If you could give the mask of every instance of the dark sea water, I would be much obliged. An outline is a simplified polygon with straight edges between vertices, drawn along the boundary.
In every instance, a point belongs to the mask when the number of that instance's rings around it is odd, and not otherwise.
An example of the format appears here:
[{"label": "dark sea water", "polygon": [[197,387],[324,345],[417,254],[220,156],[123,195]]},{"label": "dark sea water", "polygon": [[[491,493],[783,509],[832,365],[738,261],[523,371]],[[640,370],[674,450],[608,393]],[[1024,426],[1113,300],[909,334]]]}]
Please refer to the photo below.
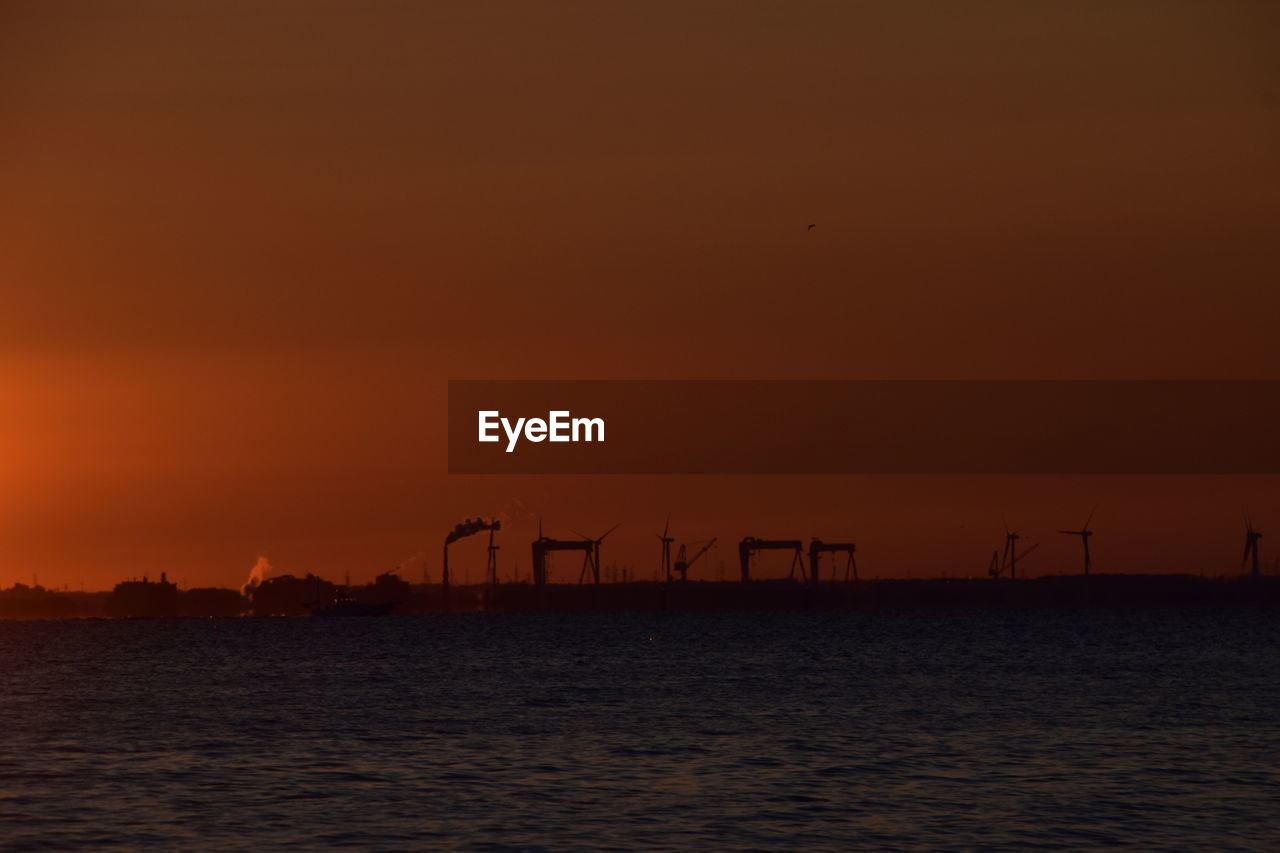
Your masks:
[{"label": "dark sea water", "polygon": [[1280,849],[1280,631],[1277,611],[1207,608],[1182,611],[1126,611],[392,616],[384,619],[279,619],[0,623],[0,738],[0,846],[4,849],[607,849],[738,850],[972,848]]}]

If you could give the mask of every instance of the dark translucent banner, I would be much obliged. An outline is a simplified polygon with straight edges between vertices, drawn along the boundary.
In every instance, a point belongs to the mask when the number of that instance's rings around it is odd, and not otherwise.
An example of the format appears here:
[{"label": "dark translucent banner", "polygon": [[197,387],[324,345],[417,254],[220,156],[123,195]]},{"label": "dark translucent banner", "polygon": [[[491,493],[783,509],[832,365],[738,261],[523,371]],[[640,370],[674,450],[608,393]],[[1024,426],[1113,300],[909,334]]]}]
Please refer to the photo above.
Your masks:
[{"label": "dark translucent banner", "polygon": [[1262,381],[539,381],[452,380],[449,384],[449,471],[456,474],[1194,474],[1280,473],[1280,382]]}]

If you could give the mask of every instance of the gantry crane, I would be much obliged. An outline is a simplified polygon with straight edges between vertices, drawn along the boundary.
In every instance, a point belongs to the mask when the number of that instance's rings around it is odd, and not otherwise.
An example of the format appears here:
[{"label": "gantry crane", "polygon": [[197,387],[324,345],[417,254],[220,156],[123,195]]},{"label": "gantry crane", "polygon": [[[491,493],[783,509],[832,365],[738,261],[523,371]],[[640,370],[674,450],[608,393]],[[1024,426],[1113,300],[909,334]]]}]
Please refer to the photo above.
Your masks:
[{"label": "gantry crane", "polygon": [[595,583],[600,584],[600,546],[604,539],[620,525],[616,525],[595,539],[578,534],[583,538],[575,540],[560,540],[542,535],[540,526],[539,537],[532,544],[533,571],[535,585],[544,585],[547,581],[547,557],[549,553],[557,551],[583,551],[584,560],[580,573],[579,584],[583,583],[589,570]]},{"label": "gantry crane", "polygon": [[803,575],[804,569],[802,551],[802,542],[798,540],[766,540],[748,536],[741,540],[739,544],[739,551],[741,571],[741,581],[750,582],[750,567],[751,557],[760,550],[793,550],[793,558],[789,576],[794,576],[797,565]]},{"label": "gantry crane", "polygon": [[856,543],[825,543],[815,537],[811,542],[809,548],[810,574],[810,582],[815,585],[819,583],[820,577],[819,565],[821,553],[845,553],[847,557],[844,580],[858,579],[855,555]]}]

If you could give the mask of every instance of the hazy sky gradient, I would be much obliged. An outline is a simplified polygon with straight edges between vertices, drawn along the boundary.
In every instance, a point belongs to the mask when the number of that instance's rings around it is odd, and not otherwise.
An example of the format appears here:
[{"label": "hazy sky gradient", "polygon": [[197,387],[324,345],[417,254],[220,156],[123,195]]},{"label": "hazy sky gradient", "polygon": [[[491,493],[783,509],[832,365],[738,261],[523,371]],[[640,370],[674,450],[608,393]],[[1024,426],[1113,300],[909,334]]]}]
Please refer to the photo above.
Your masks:
[{"label": "hazy sky gradient", "polygon": [[451,377],[598,377],[1279,378],[1280,227],[1280,8],[1271,2],[894,2],[544,3],[8,3],[0,8],[0,415],[0,579],[102,587],[127,574],[168,572],[193,584],[238,584],[260,553],[282,570],[365,578],[423,552],[437,577],[442,534],[465,515],[502,513],[511,522],[501,564],[528,572],[528,544],[541,511],[552,533],[597,532],[624,518],[604,558],[656,565],[656,530],[670,509],[689,535],[857,538],[869,574],[980,572],[1000,535],[999,512],[1045,541],[1029,569],[1073,570],[1079,544],[1051,534],[1098,504],[1097,569],[1229,570],[1236,565],[1243,505],[1280,538],[1277,478],[807,478],[447,479],[443,474],[444,381]]}]

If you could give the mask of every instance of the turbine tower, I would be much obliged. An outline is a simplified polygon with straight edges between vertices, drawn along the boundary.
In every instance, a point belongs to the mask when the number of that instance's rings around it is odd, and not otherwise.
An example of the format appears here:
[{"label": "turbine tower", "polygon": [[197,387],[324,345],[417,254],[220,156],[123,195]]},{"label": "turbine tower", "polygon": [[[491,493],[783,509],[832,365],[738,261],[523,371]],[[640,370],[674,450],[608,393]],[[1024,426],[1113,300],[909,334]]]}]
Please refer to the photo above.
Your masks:
[{"label": "turbine tower", "polygon": [[1089,575],[1091,564],[1091,557],[1089,547],[1089,538],[1095,533],[1089,529],[1089,524],[1096,510],[1096,505],[1091,511],[1086,521],[1080,530],[1059,530],[1058,532],[1065,535],[1074,535],[1080,537],[1083,545],[1083,555],[1084,575]]},{"label": "turbine tower", "polygon": [[1020,531],[1010,531],[1006,520],[1004,524],[1006,535],[1004,552],[1002,564],[1007,564],[1010,572],[1010,580],[1016,580],[1016,568],[1018,556],[1017,551],[1017,542],[1020,538]]},{"label": "turbine tower", "polygon": [[1251,573],[1252,578],[1258,578],[1260,574],[1259,561],[1259,550],[1258,541],[1264,535],[1253,527],[1250,516],[1246,513],[1245,519],[1246,529],[1246,537],[1244,551],[1241,564],[1242,569],[1252,558]]},{"label": "turbine tower", "polygon": [[575,535],[580,536],[585,544],[589,544],[590,549],[586,554],[580,575],[579,583],[584,582],[589,566],[593,570],[595,582],[599,584],[600,568],[600,547],[605,538],[620,526],[621,521],[596,538],[589,537],[574,530]]},{"label": "turbine tower", "polygon": [[669,527],[670,515],[668,515],[664,529],[662,534],[658,536],[661,542],[660,576],[664,577],[666,582],[670,583],[672,579],[671,545],[675,541],[674,538],[669,536]]}]

